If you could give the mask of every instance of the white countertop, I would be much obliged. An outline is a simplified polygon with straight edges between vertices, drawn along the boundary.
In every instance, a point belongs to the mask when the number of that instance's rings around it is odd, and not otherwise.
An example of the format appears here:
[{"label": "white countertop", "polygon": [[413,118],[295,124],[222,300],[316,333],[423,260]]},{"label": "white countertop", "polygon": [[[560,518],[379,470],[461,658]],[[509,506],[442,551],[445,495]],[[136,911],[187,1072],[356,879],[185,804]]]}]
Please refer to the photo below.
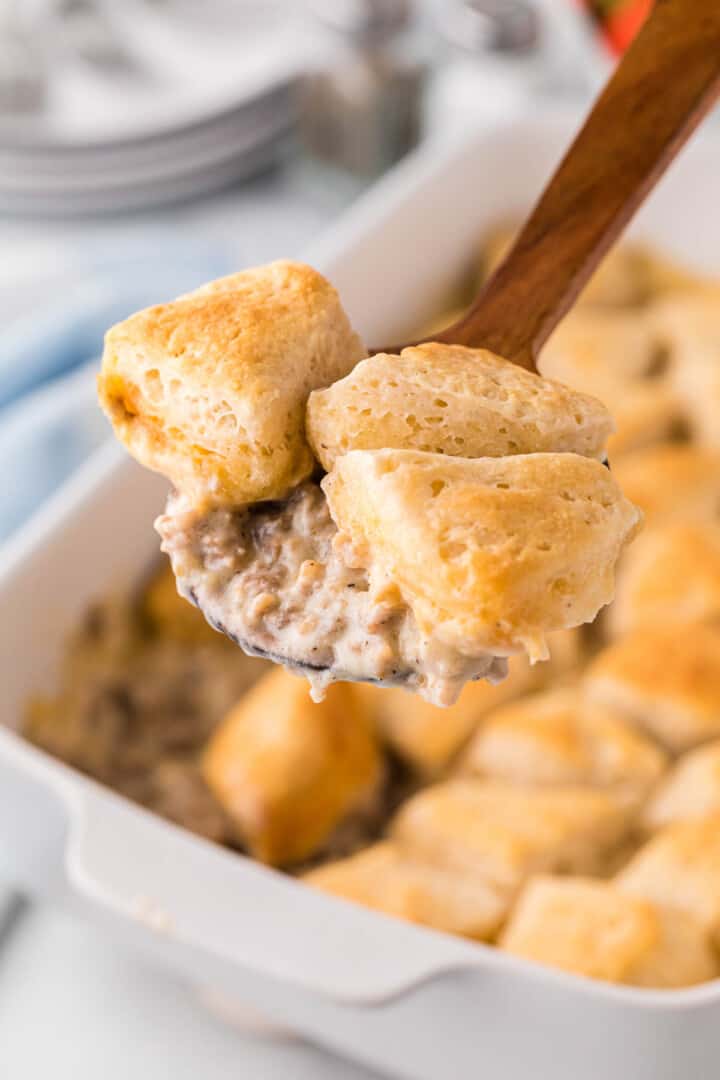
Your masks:
[{"label": "white countertop", "polygon": [[150,967],[143,958],[114,943],[94,928],[51,908],[35,904],[20,917],[11,935],[0,946],[0,1076],[7,1080],[126,1080],[227,1080],[231,1077],[266,1080],[371,1080],[377,1076],[301,1042],[260,1037],[236,1030],[213,1015],[199,1003],[190,989],[171,976]]}]

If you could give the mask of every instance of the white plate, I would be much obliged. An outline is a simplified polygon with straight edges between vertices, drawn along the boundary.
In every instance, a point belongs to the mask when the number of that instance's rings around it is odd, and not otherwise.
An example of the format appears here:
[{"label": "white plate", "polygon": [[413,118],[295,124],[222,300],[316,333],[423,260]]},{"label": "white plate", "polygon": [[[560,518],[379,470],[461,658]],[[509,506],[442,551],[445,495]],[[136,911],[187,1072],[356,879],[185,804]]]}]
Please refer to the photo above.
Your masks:
[{"label": "white plate", "polygon": [[83,183],[41,187],[5,186],[0,177],[0,212],[19,215],[78,216],[99,213],[117,213],[163,206],[215,192],[246,179],[274,165],[289,153],[292,145],[288,131],[273,132],[266,140],[250,146],[230,149],[220,148],[215,159],[209,155],[201,163],[191,163],[187,169],[176,165],[165,174],[161,165],[155,172],[160,174],[117,181],[110,177]]},{"label": "white plate", "polygon": [[[136,0],[123,0],[122,4],[107,2],[103,4],[113,40],[135,60],[126,69],[84,61],[63,45],[62,22],[47,46],[54,59],[47,110],[36,117],[15,118],[0,116],[0,142],[8,146],[44,149],[47,153],[98,148],[164,136],[200,124],[254,100],[298,74],[318,51],[301,13],[293,4],[259,0],[238,2],[238,11],[255,9],[256,17],[246,19],[239,32],[215,33],[211,24],[175,17],[171,4],[154,7]],[[38,31],[55,29],[47,18]]]},{"label": "white plate", "polygon": [[228,146],[240,139],[246,143],[257,131],[261,137],[267,132],[287,126],[294,112],[295,81],[286,79],[283,83],[252,100],[231,108],[217,112],[199,122],[185,124],[177,129],[134,140],[117,139],[111,143],[70,146],[16,146],[0,143],[0,174],[17,178],[26,174],[58,180],[69,172],[80,176],[133,171],[138,168],[145,169],[159,157],[164,161],[182,160],[222,145]]},{"label": "white plate", "polygon": [[[311,891],[293,880],[172,826],[36,750],[14,734],[28,696],[53,686],[67,634],[91,600],[114,588],[129,587],[158,544],[150,526],[166,486],[109,447],[77,474],[4,550],[0,575],[0,678],[2,682],[0,748],[0,858],[8,872],[107,925],[111,931],[201,984],[212,985],[320,1042],[397,1076],[427,1080],[533,1080],[546,1076],[558,1080],[672,1080],[715,1076],[720,1055],[720,980],[688,990],[661,992],[606,985],[534,966],[489,948],[410,925]],[[566,145],[575,121],[535,114],[524,120],[465,135],[458,143],[428,147],[401,166],[358,204],[330,239],[307,255],[336,282],[353,319],[369,341],[382,341],[408,330],[439,304],[471,258],[483,229],[527,206]],[[637,229],[691,262],[719,269],[720,221],[714,213],[720,161],[718,144],[697,144],[674,168],[644,212]]]}]

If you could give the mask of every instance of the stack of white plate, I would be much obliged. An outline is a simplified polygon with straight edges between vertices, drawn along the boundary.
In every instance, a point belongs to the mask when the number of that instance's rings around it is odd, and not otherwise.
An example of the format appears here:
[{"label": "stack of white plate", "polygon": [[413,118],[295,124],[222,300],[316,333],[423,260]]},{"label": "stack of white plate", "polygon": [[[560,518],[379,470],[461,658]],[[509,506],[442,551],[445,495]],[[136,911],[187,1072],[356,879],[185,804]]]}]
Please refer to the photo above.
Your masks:
[{"label": "stack of white plate", "polygon": [[[273,163],[286,148],[293,123],[294,86],[300,71],[307,67],[313,45],[302,25],[282,3],[238,3],[227,20],[189,18],[182,5],[144,3],[127,0],[122,4],[102,6],[105,40],[92,42],[93,53],[62,37],[62,23],[57,24],[59,45],[48,73],[47,103],[33,115],[0,115],[0,208],[1,212],[65,216],[80,213],[116,212],[173,202],[224,187]],[[196,14],[213,6],[197,5]]]}]

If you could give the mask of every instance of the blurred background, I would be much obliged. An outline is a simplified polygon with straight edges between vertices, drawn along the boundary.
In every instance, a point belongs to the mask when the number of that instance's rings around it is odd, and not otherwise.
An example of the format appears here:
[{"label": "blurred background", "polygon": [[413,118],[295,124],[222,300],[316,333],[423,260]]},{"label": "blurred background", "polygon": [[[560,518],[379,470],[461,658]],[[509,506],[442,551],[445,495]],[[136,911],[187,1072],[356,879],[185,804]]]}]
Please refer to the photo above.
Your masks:
[{"label": "blurred background", "polygon": [[[642,21],[650,0],[202,0],[0,0],[0,451],[10,477],[0,521],[0,539],[6,537],[104,435],[105,429],[90,399],[68,381],[48,392],[47,383],[96,358],[105,328],[141,306],[171,298],[208,279],[269,258],[298,255],[370,184],[421,143],[450,135],[453,129],[556,100],[575,103],[580,113]],[[57,403],[61,398],[72,423],[61,421]]]},{"label": "blurred background", "polygon": [[[464,127],[555,100],[576,107],[580,115],[649,10],[648,0],[231,0],[0,0],[0,455],[6,477],[0,515],[0,540],[6,539],[107,434],[94,403],[92,369],[106,327],[138,307],[174,297],[208,279],[276,256],[299,256],[368,186],[419,145]],[[370,1075],[300,1044],[234,1029],[206,1011],[184,990],[92,931],[0,888],[0,1075],[39,1078],[51,1067],[56,1077],[198,1076],[294,1077]]]}]

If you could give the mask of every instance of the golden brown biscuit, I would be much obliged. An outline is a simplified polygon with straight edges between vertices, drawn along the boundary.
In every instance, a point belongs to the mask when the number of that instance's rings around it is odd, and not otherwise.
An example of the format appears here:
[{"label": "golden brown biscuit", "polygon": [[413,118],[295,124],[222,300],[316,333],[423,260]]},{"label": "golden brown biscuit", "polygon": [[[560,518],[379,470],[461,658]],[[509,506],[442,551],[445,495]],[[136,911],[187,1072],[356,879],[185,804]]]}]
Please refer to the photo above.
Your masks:
[{"label": "golden brown biscuit", "polygon": [[387,842],[378,843],[351,857],[327,864],[306,874],[303,879],[314,887],[379,911],[445,932],[459,934],[480,940],[487,940],[496,932],[507,910],[508,900],[479,876],[445,867],[416,860],[403,854],[395,844]]},{"label": "golden brown biscuit", "polygon": [[648,382],[624,388],[620,384],[616,392],[603,398],[604,403],[612,415],[617,429],[608,442],[608,455],[613,466],[624,454],[655,443],[684,437],[685,421],[677,396],[671,386],[662,382]]},{"label": "golden brown biscuit", "polygon": [[720,448],[720,424],[718,418],[720,407],[720,287],[716,285],[689,294],[670,298],[655,308],[654,315],[656,329],[670,355],[672,387],[683,405],[692,435],[696,441],[710,447]]},{"label": "golden brown biscuit", "polygon": [[307,418],[308,436],[318,459],[330,471],[338,457],[354,449],[411,449],[471,458],[547,451],[570,452],[600,458],[613,427],[611,416],[598,400],[527,371],[483,349],[431,343],[405,348],[400,355],[377,354],[359,363],[350,374],[324,390],[313,391],[308,401]]},{"label": "golden brown biscuit", "polygon": [[718,966],[706,931],[689,914],[668,910],[622,892],[609,883],[585,878],[558,878],[538,875],[525,887],[499,943],[501,948],[516,955],[586,977],[637,986],[663,988],[688,986],[712,979],[718,974]]},{"label": "golden brown biscuit", "polygon": [[648,988],[670,989],[694,985],[717,978],[720,973],[717,948],[706,928],[690,913],[653,903],[653,909],[658,922],[659,939],[656,947],[647,954],[632,971],[626,981],[631,985]]},{"label": "golden brown biscuit", "polygon": [[571,312],[555,331],[542,352],[539,365],[541,374],[600,399],[612,415],[617,428],[608,445],[611,460],[633,449],[670,438],[684,417],[682,405],[664,370],[664,355],[653,320],[643,313],[618,311],[588,311],[584,309]]},{"label": "golden brown biscuit", "polygon": [[633,895],[648,899],[655,903],[685,912],[694,918],[712,934],[716,943],[720,942],[720,817],[712,816],[696,822],[684,822],[671,825],[660,831],[638,851],[615,879],[619,888]]},{"label": "golden brown biscuit", "polygon": [[539,364],[541,374],[598,397],[623,383],[627,386],[636,382],[653,378],[657,367],[657,335],[654,321],[645,312],[618,310],[589,310],[575,308],[559,324],[544,347]]},{"label": "golden brown biscuit", "polygon": [[580,303],[588,306],[637,308],[646,304],[655,297],[675,289],[693,287],[699,279],[691,272],[663,255],[640,244],[627,242],[611,250],[605,257],[579,298]]},{"label": "golden brown biscuit", "polygon": [[639,308],[656,298],[680,290],[690,290],[698,287],[704,280],[693,271],[662,253],[638,243],[626,242],[611,250],[605,257],[579,298],[580,304],[598,307],[620,307]]},{"label": "golden brown biscuit", "polygon": [[[703,278],[666,256],[639,243],[625,242],[611,250],[604,258],[577,301],[577,306],[605,308],[638,308],[656,297],[673,291],[697,288]],[[506,224],[492,231],[483,245],[480,263],[481,280],[485,279],[507,253],[517,231],[516,227]]]},{"label": "golden brown biscuit", "polygon": [[626,501],[608,471],[598,461],[570,454],[537,454],[502,458],[464,459],[404,450],[352,451],[340,458],[323,483],[332,516],[351,548],[351,558],[369,569],[371,578],[380,578],[396,585],[422,631],[470,656],[478,648],[502,654],[526,649],[532,660],[547,656],[545,634],[592,620],[599,609],[612,598],[614,565],[621,550],[639,524],[639,513]]},{"label": "golden brown biscuit", "polygon": [[653,796],[644,809],[643,822],[647,828],[656,829],[675,822],[701,819],[713,815],[720,815],[720,741],[699,748],[682,756],[661,783]]},{"label": "golden brown biscuit", "polygon": [[613,463],[614,476],[625,495],[644,512],[647,527],[677,521],[683,522],[717,520],[720,515],[720,452],[690,444],[666,443],[647,447],[623,456]]},{"label": "golden brown biscuit", "polygon": [[356,690],[374,718],[382,738],[393,748],[402,759],[423,775],[432,776],[446,768],[488,711],[500,703],[516,697],[530,687],[535,680],[534,672],[525,656],[517,655],[509,658],[509,673],[500,683],[492,684],[485,680],[467,683],[456,703],[448,707],[436,706],[400,688],[380,688],[366,684],[358,684]]},{"label": "golden brown biscuit", "polygon": [[235,826],[238,840],[258,859],[276,865],[297,863],[327,845],[334,831],[354,813],[370,812],[381,781],[382,762],[371,725],[356,702],[352,688],[340,683],[331,686],[323,703],[315,704],[310,700],[306,683],[278,667],[253,687],[219,726],[209,741],[203,760],[203,776]]},{"label": "golden brown biscuit", "polygon": [[691,524],[674,523],[643,531],[622,560],[618,571],[615,601],[608,612],[608,625],[612,635],[619,636],[642,628],[720,618],[720,523],[707,522]]},{"label": "golden brown biscuit", "polygon": [[589,666],[584,682],[585,689],[592,699],[610,706],[651,734],[673,752],[678,753],[720,735],[720,629],[708,624],[695,623],[644,628],[626,636],[601,652]]},{"label": "golden brown biscuit", "polygon": [[579,787],[532,789],[477,779],[456,779],[427,788],[413,797],[400,809],[390,827],[390,835],[404,851],[415,857],[479,874],[499,888],[514,891],[530,873],[553,870],[591,872],[601,869],[610,853],[621,843],[630,825],[630,813],[623,801],[611,793]]},{"label": "golden brown biscuit", "polygon": [[142,611],[155,632],[166,638],[190,645],[202,645],[211,644],[220,647],[229,643],[227,639],[212,628],[197,608],[178,594],[175,578],[169,563],[165,560],[162,566],[153,577],[149,583],[142,599]]},{"label": "golden brown biscuit", "polygon": [[[604,259],[576,303],[603,306],[635,306],[643,303],[648,299],[647,270],[649,255],[646,249],[635,245],[623,244],[610,252]],[[485,237],[481,250],[479,268],[481,281],[485,280],[508,254],[517,233],[517,225],[506,223],[495,228]]]},{"label": "golden brown biscuit", "polygon": [[354,334],[333,287],[318,272],[302,264],[280,261],[218,280],[169,304],[154,306],[136,314],[108,331],[98,387],[101,402],[119,438],[142,464],[163,474],[195,505],[234,505],[281,497],[312,472],[314,462],[304,434],[305,404],[310,391],[345,375],[365,353],[359,338]]},{"label": "golden brown biscuit", "polygon": [[534,786],[581,785],[610,789],[621,795],[640,800],[660,777],[666,764],[666,756],[656,745],[625,723],[612,709],[587,701],[578,690],[561,689],[528,696],[496,710],[488,716],[463,755],[460,767],[463,772],[507,782]]}]

